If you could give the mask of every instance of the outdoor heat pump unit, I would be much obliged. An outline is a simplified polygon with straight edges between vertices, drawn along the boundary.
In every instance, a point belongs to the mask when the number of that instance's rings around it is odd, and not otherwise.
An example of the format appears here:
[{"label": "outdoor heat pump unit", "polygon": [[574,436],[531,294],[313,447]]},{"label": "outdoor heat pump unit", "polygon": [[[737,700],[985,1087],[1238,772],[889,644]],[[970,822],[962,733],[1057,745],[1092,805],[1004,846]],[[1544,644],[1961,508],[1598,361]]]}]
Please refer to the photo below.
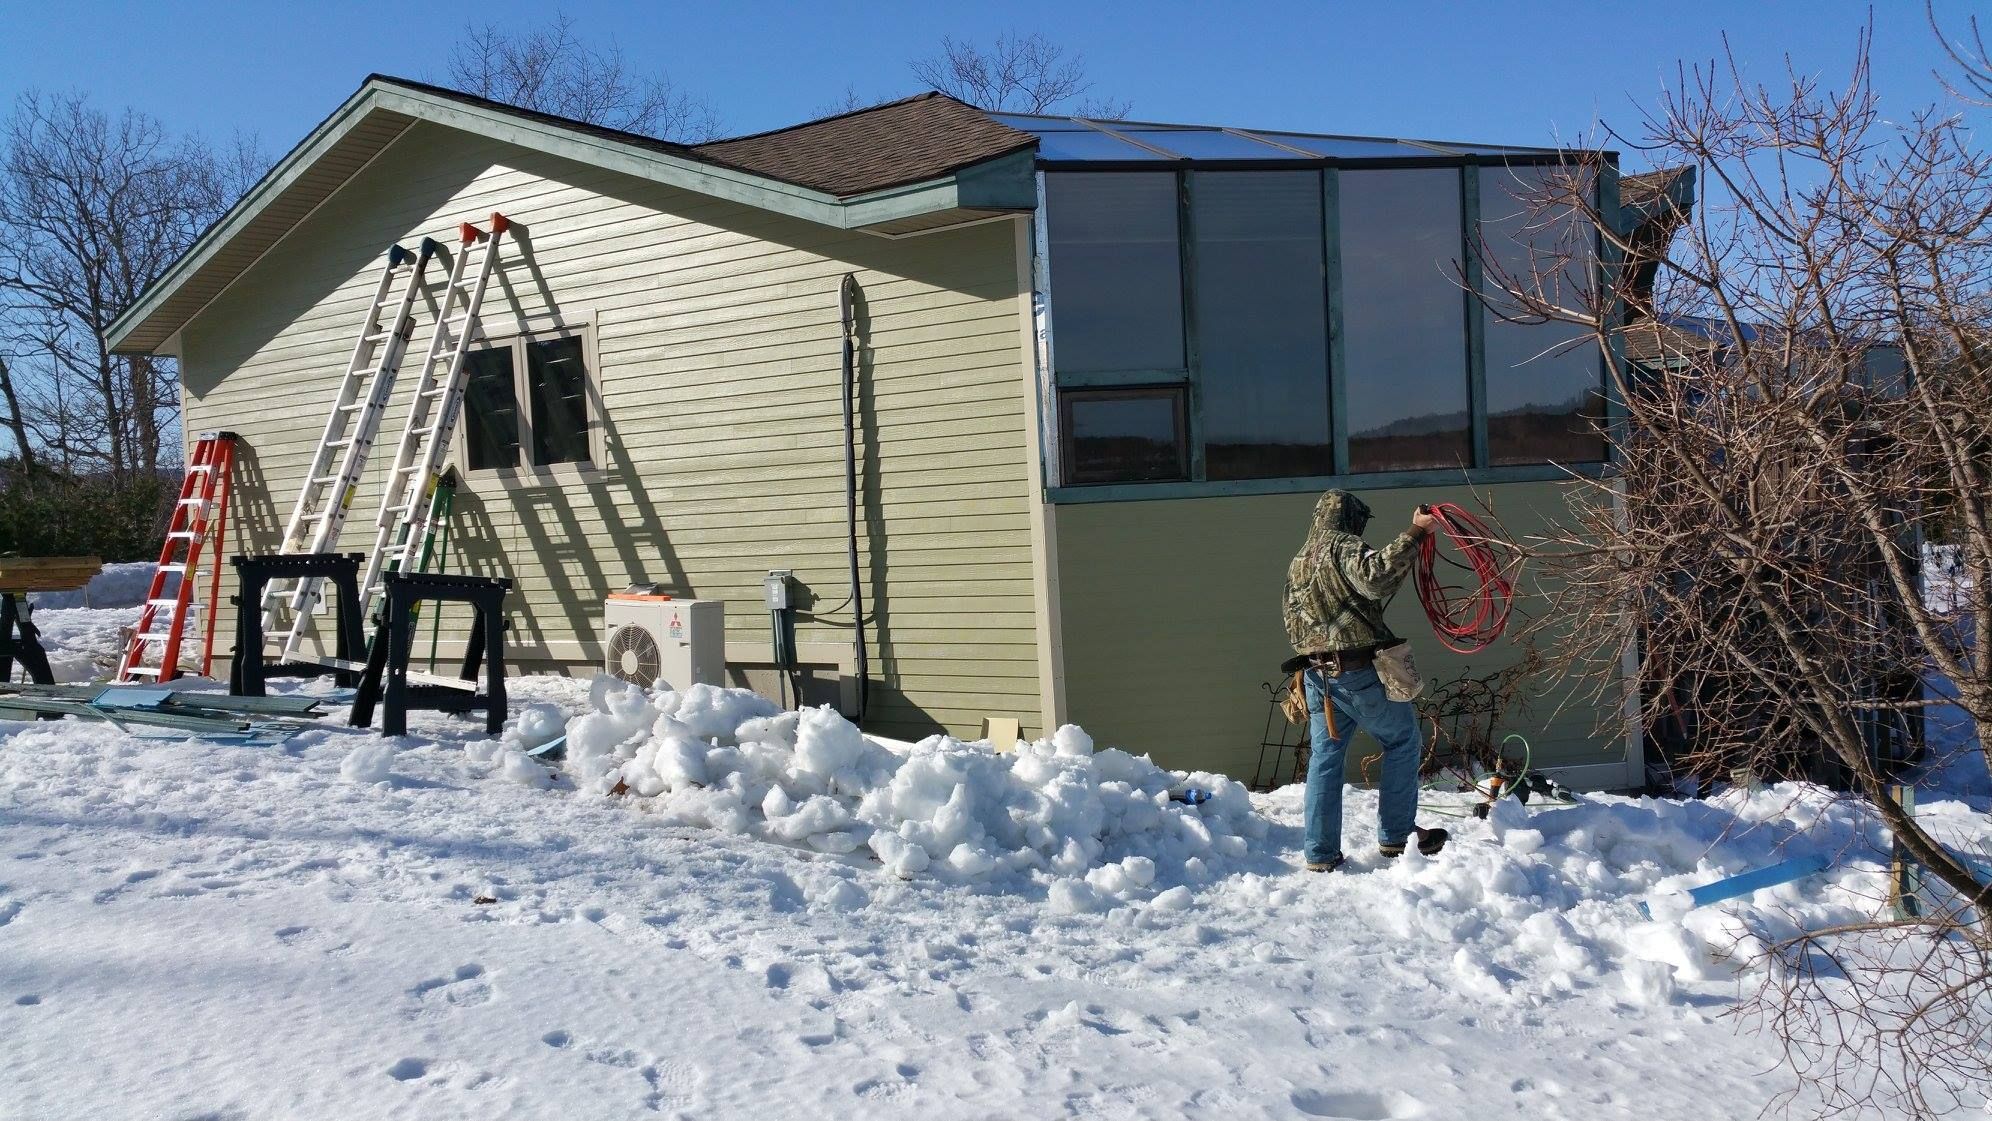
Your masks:
[{"label": "outdoor heat pump unit", "polygon": [[604,607],[605,673],[647,689],[661,682],[677,690],[697,683],[724,685],[725,665],[724,606],[722,601],[685,599],[634,589],[607,595]]}]

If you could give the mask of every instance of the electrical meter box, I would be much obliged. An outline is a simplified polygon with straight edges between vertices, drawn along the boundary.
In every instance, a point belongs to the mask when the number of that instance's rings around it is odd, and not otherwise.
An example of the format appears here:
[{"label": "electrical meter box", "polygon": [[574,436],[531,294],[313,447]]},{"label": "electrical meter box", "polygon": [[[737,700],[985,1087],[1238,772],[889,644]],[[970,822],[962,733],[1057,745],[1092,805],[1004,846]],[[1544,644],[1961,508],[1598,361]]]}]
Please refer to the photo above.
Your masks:
[{"label": "electrical meter box", "polygon": [[660,683],[679,690],[694,684],[725,685],[725,651],[724,605],[722,601],[685,599],[645,592],[610,593],[604,604],[605,673],[648,689]]}]

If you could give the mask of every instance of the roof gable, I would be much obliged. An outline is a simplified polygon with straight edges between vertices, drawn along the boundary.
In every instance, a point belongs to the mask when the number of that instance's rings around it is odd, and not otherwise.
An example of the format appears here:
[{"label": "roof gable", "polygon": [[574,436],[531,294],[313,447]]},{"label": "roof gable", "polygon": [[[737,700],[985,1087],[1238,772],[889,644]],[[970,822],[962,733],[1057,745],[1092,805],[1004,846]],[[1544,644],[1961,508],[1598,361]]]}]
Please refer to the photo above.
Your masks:
[{"label": "roof gable", "polygon": [[[1001,149],[988,128],[1012,133],[958,102],[893,113],[903,102],[772,133],[695,147],[563,118],[403,79],[375,75],[286,155],[110,326],[106,342],[118,353],[154,353],[222,291],[418,120],[455,128],[581,162],[838,228],[897,234],[1032,209],[1037,201],[1027,136]],[[882,138],[910,146],[907,159],[868,155],[869,179],[858,171],[833,177],[829,163]],[[920,129],[950,132],[951,138],[919,142]],[[955,109],[980,118],[987,129],[971,129]],[[885,115],[885,123],[860,120],[871,112]]]}]

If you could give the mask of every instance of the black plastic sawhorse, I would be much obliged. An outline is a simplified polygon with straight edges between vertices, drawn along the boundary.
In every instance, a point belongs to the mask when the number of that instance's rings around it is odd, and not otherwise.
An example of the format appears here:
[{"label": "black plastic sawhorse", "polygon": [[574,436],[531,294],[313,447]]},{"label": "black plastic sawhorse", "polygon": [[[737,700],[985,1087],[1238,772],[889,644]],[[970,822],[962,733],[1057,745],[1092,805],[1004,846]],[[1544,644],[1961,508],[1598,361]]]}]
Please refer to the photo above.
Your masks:
[{"label": "black plastic sawhorse", "polygon": [[[483,709],[488,735],[500,733],[508,713],[505,681],[503,605],[512,582],[505,578],[448,574],[387,572],[384,576],[384,599],[365,670],[352,706],[350,722],[354,727],[370,727],[376,703],[382,705],[382,733],[388,735],[406,735],[406,712],[410,707],[457,712]],[[416,622],[415,605],[427,601],[469,603],[475,614],[459,679],[475,683],[481,666],[485,675],[483,693],[447,685],[409,683],[408,661]]]},{"label": "black plastic sawhorse", "polygon": [[305,661],[269,663],[264,658],[263,596],[270,580],[320,578],[333,584],[336,606],[335,659],[344,665],[332,667],[337,685],[350,688],[360,676],[354,667],[365,642],[358,591],[358,572],[365,555],[355,554],[275,554],[231,557],[237,574],[238,592],[231,600],[236,609],[236,639],[230,667],[230,693],[239,696],[264,696],[269,677],[319,676],[326,672],[327,665]]},{"label": "black plastic sawhorse", "polygon": [[0,681],[11,680],[14,661],[18,659],[31,682],[39,684],[53,684],[53,673],[45,651],[39,640],[39,629],[31,622],[32,606],[14,592],[0,593]]}]

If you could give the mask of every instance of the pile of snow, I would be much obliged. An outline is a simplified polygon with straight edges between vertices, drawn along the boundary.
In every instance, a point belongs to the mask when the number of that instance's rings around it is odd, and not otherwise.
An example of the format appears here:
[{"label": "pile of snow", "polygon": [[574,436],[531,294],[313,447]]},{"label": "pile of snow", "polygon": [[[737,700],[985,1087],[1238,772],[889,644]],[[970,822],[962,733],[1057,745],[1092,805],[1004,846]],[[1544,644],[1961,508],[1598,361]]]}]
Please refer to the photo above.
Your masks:
[{"label": "pile of snow", "polygon": [[38,608],[52,609],[92,608],[96,609],[137,607],[143,603],[156,567],[153,561],[107,563],[82,589],[31,593],[31,600]]},{"label": "pile of snow", "polygon": [[[1065,912],[1088,912],[1139,899],[1176,907],[1171,884],[1208,875],[1211,861],[1242,858],[1268,828],[1241,783],[1215,774],[1170,772],[1119,749],[1095,751],[1091,738],[1074,725],[1007,753],[939,734],[909,745],[869,738],[828,706],[787,713],[753,692],[702,685],[649,692],[601,676],[591,687],[590,710],[566,723],[566,771],[582,790],[628,792],[671,820],[837,855],[867,849],[888,871],[905,879],[923,874],[962,880],[1017,878],[1047,882],[1052,905]],[[473,749],[483,759],[516,771],[528,746],[556,734],[547,712],[537,705],[520,714],[500,740]],[[1209,792],[1197,806],[1174,797],[1190,787]]]},{"label": "pile of snow", "polygon": [[[88,681],[105,675],[114,667],[124,648],[123,631],[137,622],[139,610],[131,607],[108,608],[38,609],[31,615],[57,682]],[[225,646],[222,657],[225,664]]]}]

